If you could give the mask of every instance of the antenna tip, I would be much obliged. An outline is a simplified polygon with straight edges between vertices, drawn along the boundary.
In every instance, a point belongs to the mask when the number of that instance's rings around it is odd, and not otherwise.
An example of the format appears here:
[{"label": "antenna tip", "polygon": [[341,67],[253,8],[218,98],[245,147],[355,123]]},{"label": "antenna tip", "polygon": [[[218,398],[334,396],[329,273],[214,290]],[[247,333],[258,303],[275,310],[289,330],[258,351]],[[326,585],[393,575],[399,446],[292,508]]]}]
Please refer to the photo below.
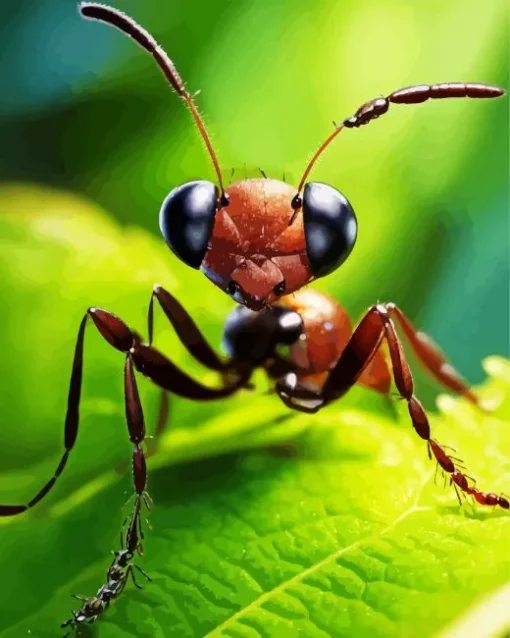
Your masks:
[{"label": "antenna tip", "polygon": [[115,12],[115,10],[108,6],[103,4],[91,2],[81,2],[79,5],[78,10],[81,15],[87,18],[97,19],[101,15],[108,13]]},{"label": "antenna tip", "polygon": [[78,8],[79,12],[83,14],[84,13],[88,10],[86,9],[92,4],[88,2],[80,2]]}]

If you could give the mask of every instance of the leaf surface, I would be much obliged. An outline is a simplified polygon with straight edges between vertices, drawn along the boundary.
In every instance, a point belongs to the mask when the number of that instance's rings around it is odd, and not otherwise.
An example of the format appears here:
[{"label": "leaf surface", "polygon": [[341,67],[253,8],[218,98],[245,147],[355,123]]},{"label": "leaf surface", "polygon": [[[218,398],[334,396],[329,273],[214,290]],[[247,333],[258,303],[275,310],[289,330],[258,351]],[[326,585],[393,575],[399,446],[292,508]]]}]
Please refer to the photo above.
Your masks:
[{"label": "leaf surface", "polygon": [[[149,518],[154,530],[148,534],[143,565],[155,581],[140,592],[130,587],[96,626],[99,636],[267,637],[308,636],[431,636],[490,590],[505,582],[510,574],[510,523],[507,511],[458,506],[452,489],[445,491],[433,482],[434,468],[426,457],[424,444],[413,435],[404,414],[397,420],[338,405],[323,411],[294,440],[291,447],[231,455],[152,471],[150,486],[156,505]],[[3,631],[1,636],[55,635],[55,622],[69,615],[71,592],[91,594],[101,584],[107,564],[107,548],[118,545],[112,533],[120,524],[116,503],[122,502],[122,486],[116,484],[63,514],[24,529],[21,538],[13,524],[1,531],[14,533],[1,543],[29,553],[32,570],[16,571],[18,558],[8,561],[5,573],[16,574],[16,587],[12,581],[3,598],[9,600],[29,591],[34,575],[46,582],[46,595],[33,615]],[[501,489],[508,484],[510,465],[502,452],[508,448],[509,365],[496,357],[486,363],[494,377],[484,390],[499,407],[491,416],[484,416],[459,399],[443,398],[443,414],[433,420],[437,436],[458,446],[481,488]]]},{"label": "leaf surface", "polygon": [[[458,505],[453,491],[434,484],[434,465],[427,459],[426,446],[412,431],[405,406],[356,388],[343,400],[313,416],[293,414],[264,391],[267,385],[259,378],[256,390],[207,406],[180,401],[172,402],[171,425],[150,465],[150,491],[156,504],[149,516],[154,531],[147,532],[145,557],[139,561],[155,581],[140,592],[130,585],[93,629],[80,630],[76,635],[237,638],[356,636],[431,636],[510,577],[510,516],[504,510]],[[8,416],[2,431],[3,454],[0,487],[2,503],[25,498],[52,471],[60,439],[73,341],[78,322],[92,298],[125,318],[142,331],[150,288],[167,259],[174,269],[162,283],[178,294],[186,294],[186,306],[199,315],[212,344],[219,342],[218,325],[228,308],[228,299],[184,269],[141,232],[122,231],[66,195],[18,191],[0,194],[2,251],[6,285],[2,350],[13,365],[12,384],[22,395],[0,394],[2,412]],[[102,584],[126,511],[120,508],[132,491],[131,478],[112,468],[131,457],[123,420],[121,385],[122,360],[91,335],[88,342],[82,428],[70,465],[54,494],[27,515],[0,521],[1,601],[0,636],[60,636],[59,625],[76,605],[70,594],[92,595]],[[495,356],[484,363],[490,379],[480,391],[493,411],[486,415],[459,398],[440,397],[440,413],[431,419],[435,439],[455,447],[483,491],[507,491],[510,483],[510,364]],[[179,364],[191,365],[168,330],[157,341]],[[141,382],[143,400],[149,414],[158,394]],[[133,273],[132,260],[145,251],[146,267]],[[37,200],[41,212],[33,219],[28,213]],[[33,269],[17,267],[22,256]],[[110,299],[114,280],[119,298]]]}]

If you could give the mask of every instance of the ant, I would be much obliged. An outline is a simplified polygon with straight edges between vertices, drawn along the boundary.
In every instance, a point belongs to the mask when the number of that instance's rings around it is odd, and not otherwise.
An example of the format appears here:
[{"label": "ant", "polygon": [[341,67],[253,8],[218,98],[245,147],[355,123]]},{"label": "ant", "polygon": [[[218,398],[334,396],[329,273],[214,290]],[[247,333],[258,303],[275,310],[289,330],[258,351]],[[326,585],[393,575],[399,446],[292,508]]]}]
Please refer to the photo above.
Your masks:
[{"label": "ant", "polygon": [[[144,418],[136,382],[135,369],[165,391],[192,400],[209,401],[228,397],[248,386],[254,369],[263,368],[275,384],[275,392],[288,408],[311,413],[341,398],[356,382],[388,394],[393,376],[399,395],[406,401],[414,432],[427,444],[429,453],[461,492],[473,495],[480,504],[510,509],[507,498],[477,491],[447,449],[432,439],[428,417],[414,393],[413,381],[396,326],[402,330],[421,363],[442,385],[480,407],[477,397],[429,337],[417,331],[399,307],[392,303],[371,305],[353,331],[346,311],[331,297],[303,286],[336,270],[350,255],[357,237],[357,220],[350,202],[331,185],[306,181],[317,160],[341,131],[366,125],[388,112],[392,104],[418,104],[431,99],[458,98],[491,99],[505,94],[502,88],[483,84],[454,82],[406,87],[367,102],[335,128],[317,150],[305,170],[297,188],[282,181],[263,177],[238,181],[225,188],[217,157],[194,99],[168,56],[147,31],[121,11],[100,4],[81,2],[80,15],[117,28],[152,55],[173,90],[187,104],[212,161],[218,184],[203,180],[190,181],[171,190],[160,210],[160,229],[169,247],[187,266],[199,270],[239,304],[226,318],[223,341],[229,358],[218,357],[180,302],[160,286],[154,286],[148,308],[148,340],[146,344],[123,320],[105,309],[89,307],[79,325],[73,360],[64,431],[65,450],[53,476],[27,504],[0,505],[0,516],[16,516],[35,506],[50,492],[66,465],[78,435],[85,329],[89,319],[108,344],[125,355],[124,382],[127,428],[131,443],[134,487],[138,504],[146,491],[146,458],[142,445],[146,436]],[[186,349],[203,367],[221,374],[222,384],[212,388],[194,379],[153,346],[154,303],[158,303]],[[108,582],[70,622],[97,617],[122,590],[132,569],[128,564],[137,540],[133,527],[139,516],[135,513],[127,539],[127,553],[119,553],[108,573]],[[389,360],[380,352],[384,341],[388,348]],[[289,349],[285,355],[280,352],[283,345]]]},{"label": "ant", "polygon": [[[103,612],[107,610],[112,600],[119,597],[124,589],[129,576],[138,589],[142,588],[136,581],[134,573],[135,567],[149,582],[153,581],[140,566],[131,564],[136,552],[141,555],[143,551],[141,543],[143,536],[140,517],[141,511],[141,499],[144,497],[136,496],[134,510],[127,528],[125,542],[121,532],[121,550],[114,552],[115,557],[107,572],[105,584],[100,588],[95,596],[88,598],[73,596],[83,602],[81,609],[72,612],[72,618],[62,623],[61,628],[69,627],[74,628],[86,622],[91,623],[95,622]],[[66,636],[70,635],[70,631]]]}]

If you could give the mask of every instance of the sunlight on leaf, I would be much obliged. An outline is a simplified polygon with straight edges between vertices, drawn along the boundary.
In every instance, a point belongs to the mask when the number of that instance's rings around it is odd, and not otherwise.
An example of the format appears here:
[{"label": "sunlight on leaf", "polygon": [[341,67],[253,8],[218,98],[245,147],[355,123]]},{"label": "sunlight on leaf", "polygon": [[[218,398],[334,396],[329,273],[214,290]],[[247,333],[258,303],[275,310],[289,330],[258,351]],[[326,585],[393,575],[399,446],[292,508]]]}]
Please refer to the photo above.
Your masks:
[{"label": "sunlight on leaf", "polygon": [[[154,529],[148,534],[143,565],[155,580],[140,593],[130,588],[97,625],[100,638],[119,636],[248,637],[335,636],[430,636],[478,601],[478,597],[504,583],[510,574],[510,520],[507,512],[466,504],[460,509],[451,488],[444,491],[433,482],[434,466],[427,458],[425,444],[415,436],[403,410],[398,420],[362,410],[363,399],[373,396],[368,390],[357,393],[359,407],[334,405],[314,416],[297,415],[281,425],[286,428],[295,418],[302,426],[281,431],[282,441],[293,447],[271,448],[160,469],[151,473],[150,490],[157,504],[149,517]],[[98,588],[106,571],[108,546],[116,546],[114,533],[119,524],[116,505],[115,524],[107,520],[112,503],[122,502],[119,485],[106,489],[61,518],[30,524],[30,533],[3,539],[16,552],[30,552],[37,566],[43,547],[26,544],[44,528],[55,537],[66,535],[65,546],[45,548],[57,566],[73,557],[73,569],[51,575],[55,590],[29,618],[5,626],[2,636],[23,636],[29,629],[41,636],[55,635],[55,623],[69,615],[71,592],[91,592]],[[483,364],[493,377],[478,391],[484,396],[500,396],[495,412],[486,415],[460,399],[447,398],[447,409],[433,418],[433,429],[442,442],[454,442],[482,489],[501,491],[510,483],[510,463],[503,453],[509,446],[510,363],[494,356]],[[194,455],[190,454],[191,443],[184,431],[168,434],[163,456],[173,437],[176,451],[166,462],[219,453],[220,444],[202,446],[201,434],[216,429],[226,449],[250,447],[250,435],[263,431],[262,420],[269,435],[277,404],[272,412],[269,401],[255,420],[251,406],[245,406],[245,437],[239,438],[240,407],[198,427]],[[27,585],[28,573],[9,586],[8,600]],[[89,546],[94,545],[94,561],[89,560]],[[76,544],[85,541],[84,548],[76,554]]]},{"label": "sunlight on leaf", "polygon": [[[146,538],[146,555],[140,562],[155,581],[138,592],[131,585],[90,632],[79,630],[78,636],[118,637],[263,638],[346,636],[433,636],[510,577],[510,518],[507,511],[458,504],[452,487],[443,490],[423,441],[414,434],[405,405],[359,387],[315,416],[292,413],[267,391],[269,382],[258,374],[256,388],[210,405],[171,399],[171,423],[150,463],[149,490],[155,501]],[[3,412],[1,502],[24,497],[50,473],[61,445],[63,410],[77,325],[87,305],[105,305],[143,331],[150,289],[156,280],[186,297],[186,304],[213,343],[219,343],[222,319],[230,306],[228,298],[174,259],[163,245],[137,229],[121,229],[89,203],[64,193],[18,186],[0,191],[0,258],[4,276],[2,351],[7,361],[16,361],[16,372],[0,397]],[[87,342],[84,399],[80,437],[62,481],[49,498],[27,514],[3,520],[0,529],[1,599],[0,636],[60,636],[58,627],[75,606],[70,593],[93,595],[102,583],[127,510],[121,508],[132,492],[132,477],[118,466],[130,458],[122,405],[122,359],[91,332]],[[482,491],[508,492],[510,481],[510,362],[495,356],[483,361],[489,380],[476,390],[492,411],[484,413],[464,400],[446,395],[438,399],[439,412],[431,415],[433,437],[455,448]],[[159,315],[156,320],[157,344],[177,362],[199,373]],[[141,378],[140,387],[150,426],[154,421],[157,392]]]}]

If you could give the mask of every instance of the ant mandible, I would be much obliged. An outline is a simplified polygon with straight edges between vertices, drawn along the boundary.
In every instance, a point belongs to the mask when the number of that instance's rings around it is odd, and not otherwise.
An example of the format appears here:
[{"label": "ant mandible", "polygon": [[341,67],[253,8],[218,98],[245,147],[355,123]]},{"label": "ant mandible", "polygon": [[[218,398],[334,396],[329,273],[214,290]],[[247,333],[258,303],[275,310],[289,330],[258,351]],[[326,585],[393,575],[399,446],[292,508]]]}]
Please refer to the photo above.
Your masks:
[{"label": "ant mandible", "polygon": [[[84,2],[79,6],[82,16],[114,26],[132,38],[153,56],[174,91],[186,102],[209,152],[219,184],[201,180],[186,183],[172,190],[163,203],[160,214],[160,229],[171,250],[187,265],[200,271],[241,305],[232,310],[225,323],[224,342],[230,358],[223,360],[214,352],[182,305],[167,290],[155,285],[148,309],[148,344],[112,312],[93,307],[87,310],[79,326],[73,361],[64,432],[65,451],[52,478],[26,505],[0,505],[0,516],[14,516],[32,508],[48,494],[63,471],[78,434],[85,328],[89,318],[109,344],[125,355],[124,383],[127,426],[132,445],[133,480],[137,499],[144,497],[147,477],[146,459],[142,446],[145,436],[144,417],[134,374],[135,369],[165,391],[193,400],[212,400],[228,397],[247,385],[254,369],[261,366],[274,381],[276,393],[289,408],[311,413],[340,398],[357,382],[388,394],[391,380],[390,365],[399,394],[407,402],[410,418],[417,435],[427,443],[429,456],[448,474],[455,489],[474,497],[478,503],[510,509],[506,497],[479,491],[468,479],[459,460],[431,437],[429,421],[423,407],[414,394],[413,381],[394,322],[398,323],[422,364],[445,387],[479,406],[478,399],[427,335],[417,331],[400,309],[393,303],[372,305],[352,332],[346,311],[332,298],[311,289],[301,290],[304,285],[337,269],[351,253],[357,236],[357,221],[351,205],[340,192],[328,184],[305,181],[318,158],[342,130],[365,125],[386,113],[392,104],[416,104],[431,99],[456,98],[494,98],[505,94],[501,88],[475,83],[448,83],[410,86],[367,102],[333,131],[315,153],[304,172],[297,188],[278,180],[263,178],[241,180],[225,189],[219,164],[203,121],[174,64],[149,33],[122,12],[100,4]],[[188,352],[205,367],[222,374],[223,384],[215,389],[193,379],[152,346],[154,305],[156,299]],[[388,345],[389,363],[380,351],[383,341]],[[290,347],[287,358],[278,352],[281,345]]]}]

